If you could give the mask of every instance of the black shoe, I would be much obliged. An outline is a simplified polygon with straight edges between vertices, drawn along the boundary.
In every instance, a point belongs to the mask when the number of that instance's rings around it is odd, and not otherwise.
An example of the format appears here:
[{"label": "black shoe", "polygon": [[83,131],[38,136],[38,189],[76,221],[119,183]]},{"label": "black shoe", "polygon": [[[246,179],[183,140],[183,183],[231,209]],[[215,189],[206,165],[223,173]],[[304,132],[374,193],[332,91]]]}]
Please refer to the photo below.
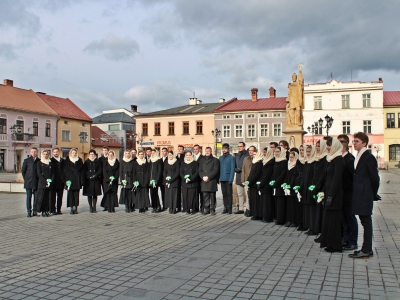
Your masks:
[{"label": "black shoe", "polygon": [[321,243],[321,236],[315,239],[313,240],[317,243]]},{"label": "black shoe", "polygon": [[74,212],[73,208],[71,208],[70,213],[71,215],[75,213]]},{"label": "black shoe", "polygon": [[268,221],[264,219],[260,221],[263,223],[268,223]]},{"label": "black shoe", "polygon": [[234,213],[235,214],[244,214],[244,211],[243,210],[239,210]]},{"label": "black shoe", "polygon": [[343,247],[343,250],[346,251],[356,250],[358,248],[357,245],[347,245]]},{"label": "black shoe", "polygon": [[313,230],[309,229],[305,232],[303,233],[307,235]]},{"label": "black shoe", "polygon": [[53,216],[58,214],[55,212],[51,212],[52,217]]},{"label": "black shoe", "polygon": [[256,216],[254,216],[250,218],[252,219],[250,220],[259,220],[262,219]]},{"label": "black shoe", "polygon": [[37,212],[33,211],[32,214],[32,216],[36,216],[34,217],[38,216]]},{"label": "black shoe", "polygon": [[323,249],[326,250],[324,251],[331,253],[340,253],[343,251],[341,250],[334,249],[330,247],[327,247]]},{"label": "black shoe", "polygon": [[283,225],[286,227],[290,227],[291,223],[292,222],[287,222]]},{"label": "black shoe", "polygon": [[275,221],[275,225],[280,225],[280,226],[284,225],[284,223],[276,222]]},{"label": "black shoe", "polygon": [[49,212],[45,212],[46,217],[50,217],[50,213]]},{"label": "black shoe", "polygon": [[245,213],[243,214],[247,217],[250,217],[250,211],[246,209]]},{"label": "black shoe", "polygon": [[205,210],[201,213],[204,215],[210,214],[210,212]]},{"label": "black shoe", "polygon": [[59,212],[58,210],[57,215],[62,215],[63,214],[60,210]]},{"label": "black shoe", "polygon": [[298,225],[294,223],[290,223],[292,224],[288,227],[294,228],[298,226]]},{"label": "black shoe", "polygon": [[89,210],[89,212],[92,213],[93,211],[92,207],[90,205]]},{"label": "black shoe", "polygon": [[210,215],[215,216],[216,215],[215,211],[210,211]]},{"label": "black shoe", "polygon": [[41,215],[42,217],[46,217],[46,216],[45,212],[42,212]]},{"label": "black shoe", "polygon": [[303,231],[303,224],[300,224],[297,229],[297,231]]},{"label": "black shoe", "polygon": [[29,213],[28,211],[27,216],[29,218],[32,216],[30,211]]},{"label": "black shoe", "polygon": [[103,211],[108,211],[108,209],[106,208],[104,208]]},{"label": "black shoe", "polygon": [[223,209],[222,214],[226,214],[228,212],[227,209]]},{"label": "black shoe", "polygon": [[315,236],[318,234],[316,233],[315,232],[311,230],[311,231],[308,232],[308,235],[311,236]]}]

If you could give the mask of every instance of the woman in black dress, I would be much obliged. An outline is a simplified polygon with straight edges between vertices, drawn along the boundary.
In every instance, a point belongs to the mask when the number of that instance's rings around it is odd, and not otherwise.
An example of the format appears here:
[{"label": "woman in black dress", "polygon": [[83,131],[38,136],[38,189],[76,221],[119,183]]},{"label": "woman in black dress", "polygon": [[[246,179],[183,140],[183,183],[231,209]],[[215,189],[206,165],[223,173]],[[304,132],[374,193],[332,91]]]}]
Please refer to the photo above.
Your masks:
[{"label": "woman in black dress", "polygon": [[97,196],[102,195],[101,188],[101,181],[103,169],[100,160],[96,157],[97,153],[93,149],[89,151],[89,158],[85,161],[84,165],[85,181],[83,188],[83,195],[87,197],[90,210],[90,213],[96,213]]},{"label": "woman in black dress", "polygon": [[274,199],[272,193],[272,188],[270,185],[274,164],[275,162],[274,157],[274,153],[272,149],[268,147],[263,149],[263,161],[262,173],[259,186],[260,193],[261,191],[260,199],[262,214],[262,222],[265,223],[272,222],[274,217]]},{"label": "woman in black dress", "polygon": [[137,158],[134,164],[133,170],[134,198],[134,205],[139,209],[139,213],[145,213],[145,208],[150,206],[148,189],[148,185],[150,180],[149,171],[149,164],[144,156],[144,150],[139,150]]},{"label": "woman in black dress", "polygon": [[260,150],[252,157],[252,162],[251,169],[249,175],[245,184],[249,189],[249,198],[250,212],[250,216],[252,216],[251,220],[261,220],[263,216],[261,208],[259,189],[259,185],[257,185],[262,175],[263,159],[263,154]]},{"label": "woman in black dress", "polygon": [[150,180],[149,184],[151,200],[152,212],[155,213],[161,212],[161,208],[159,196],[159,185],[160,187],[162,183],[163,163],[163,162],[159,155],[158,151],[154,149],[152,149],[151,153],[149,169],[150,167]]},{"label": "woman in black dress", "polygon": [[119,163],[118,159],[116,159],[114,151],[110,150],[108,153],[108,159],[104,162],[103,169],[103,184],[104,188],[103,207],[106,208],[109,213],[115,212],[115,207],[119,207],[117,196],[118,189],[119,167]]},{"label": "woman in black dress", "polygon": [[168,160],[165,166],[163,176],[165,185],[166,201],[166,205],[169,209],[169,213],[175,214],[177,209],[178,193],[180,193],[180,162],[176,158],[173,151],[168,151]]},{"label": "woman in black dress", "polygon": [[84,182],[84,168],[82,159],[78,156],[78,152],[77,148],[72,148],[69,152],[69,156],[65,160],[63,167],[63,170],[65,182],[65,188],[67,191],[67,207],[71,207],[70,214],[78,214],[77,208],[79,205],[79,198],[80,190]]},{"label": "woman in black dress", "polygon": [[291,193],[286,195],[287,207],[287,221],[284,227],[298,227],[297,218],[297,203],[298,203],[295,191],[292,189],[295,187],[298,176],[298,172],[297,163],[299,155],[295,151],[291,151],[289,156],[288,169],[285,180],[285,183],[291,187],[287,190]]},{"label": "woman in black dress", "polygon": [[121,188],[120,193],[119,204],[125,205],[125,212],[129,213],[134,211],[133,198],[133,194],[132,190],[133,186],[133,166],[134,164],[132,159],[132,155],[130,150],[124,150],[124,156],[120,164],[120,174]]},{"label": "woman in black dress", "polygon": [[286,177],[288,163],[286,157],[286,150],[281,147],[276,147],[274,152],[275,158],[275,162],[273,172],[271,179],[271,185],[273,189],[273,194],[275,202],[276,216],[276,220],[275,225],[282,225],[285,223],[286,215],[286,199],[285,195],[284,190],[281,186],[284,182]]},{"label": "woman in black dress", "polygon": [[296,222],[298,225],[297,231],[303,231],[304,227],[303,224],[303,208],[302,199],[299,200],[298,197],[301,197],[303,194],[301,187],[301,183],[303,178],[304,168],[306,161],[305,146],[300,144],[299,149],[299,158],[296,164],[296,166],[298,170],[298,176],[295,182],[295,186],[292,188],[299,187],[300,187],[298,190],[298,194],[294,189],[294,191],[296,195],[297,202],[296,200]]},{"label": "woman in black dress", "polygon": [[50,217],[50,208],[51,194],[52,184],[54,180],[55,174],[55,170],[53,164],[50,159],[50,150],[44,150],[41,154],[41,160],[37,163],[38,186],[37,196],[36,209],[35,207],[36,212],[41,212],[43,217]]},{"label": "woman in black dress", "polygon": [[310,190],[309,187],[312,186],[312,182],[314,173],[315,159],[315,145],[308,145],[306,148],[306,153],[307,161],[304,166],[304,170],[303,175],[301,186],[302,195],[303,211],[303,231],[307,230],[304,234],[313,234],[312,229],[315,223],[315,212],[316,202],[313,196],[313,191]]},{"label": "woman in black dress", "polygon": [[188,151],[185,154],[184,161],[181,165],[180,170],[180,174],[182,182],[181,181],[182,189],[183,203],[183,207],[187,207],[187,214],[195,214],[197,208],[198,211],[198,204],[196,209],[196,204],[198,197],[198,185],[199,181],[198,180],[199,173],[198,162],[194,161],[192,152]]},{"label": "woman in black dress", "polygon": [[329,153],[327,156],[328,165],[326,171],[324,191],[325,216],[323,222],[320,247],[325,248],[324,250],[328,252],[342,252],[341,229],[341,219],[343,195],[342,183],[342,179],[344,168],[344,160],[342,156],[342,145],[340,141],[334,138],[328,141]]}]

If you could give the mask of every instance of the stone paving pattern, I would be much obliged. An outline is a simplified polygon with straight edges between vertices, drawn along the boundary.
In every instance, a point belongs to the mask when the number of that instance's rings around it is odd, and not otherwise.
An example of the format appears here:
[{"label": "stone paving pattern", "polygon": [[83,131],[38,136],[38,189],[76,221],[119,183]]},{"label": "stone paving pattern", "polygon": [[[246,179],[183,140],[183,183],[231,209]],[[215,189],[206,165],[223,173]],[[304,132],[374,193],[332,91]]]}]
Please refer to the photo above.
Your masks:
[{"label": "stone paving pattern", "polygon": [[[400,191],[400,172],[388,170],[382,172],[380,195],[384,199],[374,206],[374,256],[369,259],[354,260],[347,257],[348,252],[331,254],[320,249],[313,239],[291,228],[253,221],[241,215],[222,215],[220,206],[216,216],[191,215],[181,214],[171,215],[166,212],[155,214],[124,213],[122,205],[114,214],[103,212],[89,214],[86,198],[82,197],[78,215],[69,215],[65,207],[63,215],[49,217],[25,218],[24,195],[0,193],[0,299],[239,299],[400,299],[399,279],[400,267],[400,208],[398,195]],[[359,245],[362,240],[360,229]],[[222,201],[219,194],[218,203]]]}]

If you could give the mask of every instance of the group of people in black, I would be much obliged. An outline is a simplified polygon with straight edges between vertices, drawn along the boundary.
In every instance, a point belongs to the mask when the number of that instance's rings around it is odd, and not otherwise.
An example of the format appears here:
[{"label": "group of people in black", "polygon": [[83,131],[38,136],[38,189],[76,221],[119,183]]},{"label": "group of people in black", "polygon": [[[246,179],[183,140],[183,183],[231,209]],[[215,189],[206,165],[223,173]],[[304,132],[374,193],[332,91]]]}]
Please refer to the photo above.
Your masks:
[{"label": "group of people in black", "polygon": [[[67,158],[60,158],[58,148],[54,148],[52,159],[49,150],[42,151],[40,161],[37,157],[37,148],[31,148],[31,156],[24,160],[22,169],[27,195],[27,216],[61,214],[63,190],[67,190],[67,206],[72,214],[78,214],[80,189],[87,196],[91,214],[96,212],[97,198],[102,195],[101,206],[110,213],[115,212],[115,207],[123,204],[127,213],[137,210],[141,214],[150,208],[153,214],[167,210],[172,214],[182,211],[191,214],[198,213],[216,215],[216,193],[220,183],[223,199],[223,214],[232,214],[234,194],[238,199],[235,214],[243,214],[253,220],[296,228],[310,236],[316,236],[315,241],[327,252],[339,252],[357,249],[358,225],[355,215],[358,215],[364,228],[364,241],[362,249],[349,255],[354,258],[372,256],[372,202],[378,198],[379,178],[376,159],[367,149],[368,135],[360,132],[353,135],[353,146],[358,153],[356,159],[349,151],[349,136],[341,135],[337,138],[326,137],[317,141],[316,145],[305,145],[289,149],[288,141],[273,142],[261,151],[252,145],[246,151],[244,142],[238,144],[239,152],[233,157],[228,144],[224,144],[219,159],[213,156],[211,147],[206,147],[203,156],[200,145],[193,146],[193,151],[184,151],[184,146],[178,146],[178,154],[163,147],[160,154],[156,149],[148,148],[144,150],[126,150],[120,162],[106,146],[102,150],[102,155],[99,159],[95,150],[90,150],[88,159],[84,162],[79,158],[77,148],[71,149]],[[35,200],[31,208],[32,195]]]}]

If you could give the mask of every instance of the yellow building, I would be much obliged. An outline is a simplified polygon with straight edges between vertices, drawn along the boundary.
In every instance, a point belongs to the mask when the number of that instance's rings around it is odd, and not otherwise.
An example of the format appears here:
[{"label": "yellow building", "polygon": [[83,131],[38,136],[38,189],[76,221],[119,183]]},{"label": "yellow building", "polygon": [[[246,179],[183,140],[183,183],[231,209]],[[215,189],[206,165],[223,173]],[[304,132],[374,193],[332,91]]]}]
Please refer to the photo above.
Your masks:
[{"label": "yellow building", "polygon": [[[384,140],[385,164],[390,168],[399,167],[400,161],[400,91],[391,91],[385,92],[384,90],[383,95],[383,111],[385,124],[384,129]],[[375,149],[376,152],[379,149]]]},{"label": "yellow building", "polygon": [[178,145],[183,145],[186,150],[192,150],[195,144],[199,144],[203,149],[208,146],[215,150],[216,139],[211,132],[215,129],[214,122],[214,110],[223,103],[203,103],[195,98],[191,98],[188,105],[173,108],[165,110],[142,114],[135,116],[136,122],[136,140],[141,148],[150,147],[160,150],[164,147],[174,151],[177,150]]},{"label": "yellow building", "polygon": [[38,96],[58,114],[60,118],[57,125],[57,145],[60,149],[62,153],[62,157],[68,156],[71,148],[77,148],[79,156],[84,160],[88,157],[88,153],[91,148],[91,131],[92,119],[68,98],[63,98],[47,95],[43,93],[37,93]]}]

